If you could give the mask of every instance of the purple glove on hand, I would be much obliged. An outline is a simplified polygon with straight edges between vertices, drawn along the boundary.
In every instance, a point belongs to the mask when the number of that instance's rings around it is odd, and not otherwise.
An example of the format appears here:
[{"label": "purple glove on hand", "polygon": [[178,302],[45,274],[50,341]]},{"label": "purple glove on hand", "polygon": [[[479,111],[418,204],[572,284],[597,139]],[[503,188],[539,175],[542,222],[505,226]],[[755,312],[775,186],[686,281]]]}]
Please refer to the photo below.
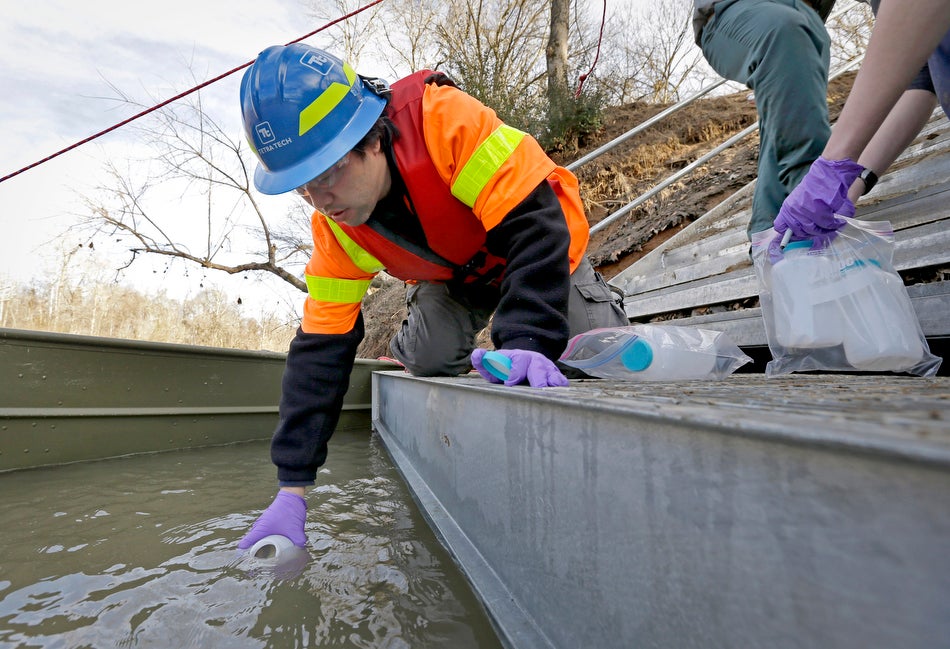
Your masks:
[{"label": "purple glove on hand", "polygon": [[281,489],[269,507],[265,510],[238,544],[238,549],[245,549],[249,548],[261,539],[271,535],[282,535],[288,538],[298,547],[306,547],[306,536],[304,530],[307,509],[305,500],[301,496]]},{"label": "purple glove on hand", "polygon": [[[511,366],[508,377],[503,383],[507,386],[517,385],[527,380],[531,387],[549,387],[568,386],[569,382],[552,361],[540,353],[526,350],[511,349],[497,351],[511,360]],[[482,361],[486,353],[486,349],[476,348],[471,355],[472,364],[481,376],[490,382],[498,384],[503,382],[490,373],[485,367]]]},{"label": "purple glove on hand", "polygon": [[855,206],[848,198],[848,189],[865,168],[849,159],[831,161],[819,156],[802,180],[784,201],[774,222],[774,228],[778,234],[770,246],[770,254],[778,252],[779,244],[787,230],[791,230],[793,240],[813,239],[813,248],[826,248],[839,229],[845,225],[845,221],[834,215],[852,217],[855,213]]}]

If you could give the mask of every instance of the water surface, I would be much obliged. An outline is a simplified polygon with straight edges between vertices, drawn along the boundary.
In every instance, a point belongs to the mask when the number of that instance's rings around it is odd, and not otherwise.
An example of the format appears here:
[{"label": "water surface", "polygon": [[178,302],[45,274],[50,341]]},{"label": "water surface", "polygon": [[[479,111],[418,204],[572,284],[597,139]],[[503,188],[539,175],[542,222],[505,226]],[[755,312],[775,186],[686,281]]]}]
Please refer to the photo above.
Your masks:
[{"label": "water surface", "polygon": [[236,543],[276,493],[275,473],[265,443],[166,453],[0,474],[0,647],[380,647],[389,649],[417,647],[494,648],[501,646],[483,609],[449,555],[436,540],[376,436],[368,433],[338,433],[331,443],[330,459],[307,498],[309,508],[307,530],[310,559],[295,572],[280,575],[237,554]]}]

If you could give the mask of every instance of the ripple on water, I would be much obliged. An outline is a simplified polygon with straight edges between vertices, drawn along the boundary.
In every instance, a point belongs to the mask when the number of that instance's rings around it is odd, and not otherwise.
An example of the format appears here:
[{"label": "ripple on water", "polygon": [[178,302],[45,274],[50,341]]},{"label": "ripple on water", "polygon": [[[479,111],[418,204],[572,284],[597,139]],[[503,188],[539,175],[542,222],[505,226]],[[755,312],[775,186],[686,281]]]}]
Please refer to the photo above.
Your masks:
[{"label": "ripple on water", "polygon": [[449,646],[460,649],[500,646],[484,612],[450,558],[432,535],[375,437],[368,434],[337,434],[331,444],[330,465],[319,474],[320,484],[308,493],[308,550],[305,560],[288,574],[280,574],[237,553],[235,545],[273,496],[274,473],[265,443],[162,454],[0,475],[6,499],[0,502],[0,548],[0,647],[102,647],[274,647],[335,646],[398,649],[423,646]]}]

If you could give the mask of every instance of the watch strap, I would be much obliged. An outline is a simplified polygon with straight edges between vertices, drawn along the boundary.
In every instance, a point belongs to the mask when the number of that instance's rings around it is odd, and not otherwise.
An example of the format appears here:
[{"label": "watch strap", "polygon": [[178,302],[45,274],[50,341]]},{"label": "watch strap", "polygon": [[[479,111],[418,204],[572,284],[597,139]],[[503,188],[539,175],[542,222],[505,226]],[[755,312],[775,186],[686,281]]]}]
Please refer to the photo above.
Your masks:
[{"label": "watch strap", "polygon": [[865,168],[861,173],[859,177],[864,181],[864,189],[861,195],[869,193],[876,184],[878,180],[877,174],[869,168]]}]

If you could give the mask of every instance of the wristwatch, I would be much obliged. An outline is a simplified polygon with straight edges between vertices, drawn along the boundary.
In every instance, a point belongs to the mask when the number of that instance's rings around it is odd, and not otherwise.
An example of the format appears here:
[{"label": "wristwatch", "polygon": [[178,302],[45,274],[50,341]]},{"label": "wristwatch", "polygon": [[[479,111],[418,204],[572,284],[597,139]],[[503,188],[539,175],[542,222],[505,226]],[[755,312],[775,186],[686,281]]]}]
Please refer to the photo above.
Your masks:
[{"label": "wristwatch", "polygon": [[877,174],[869,168],[865,168],[861,173],[859,177],[863,180],[865,188],[861,195],[864,195],[870,192],[877,182],[878,178]]}]

